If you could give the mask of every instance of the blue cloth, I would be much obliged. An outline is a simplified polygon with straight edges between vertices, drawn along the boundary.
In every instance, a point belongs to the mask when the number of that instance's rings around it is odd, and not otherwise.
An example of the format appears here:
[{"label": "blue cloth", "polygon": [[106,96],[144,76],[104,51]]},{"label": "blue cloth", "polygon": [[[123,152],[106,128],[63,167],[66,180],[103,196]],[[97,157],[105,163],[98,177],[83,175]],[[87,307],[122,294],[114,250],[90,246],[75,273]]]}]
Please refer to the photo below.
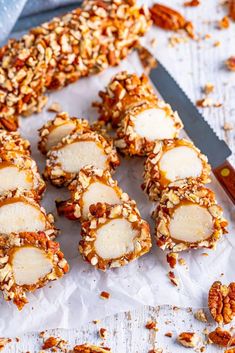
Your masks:
[{"label": "blue cloth", "polygon": [[7,38],[19,17],[27,16],[53,9],[61,6],[66,5],[72,4],[78,2],[77,0],[0,0],[0,42],[4,41]]}]

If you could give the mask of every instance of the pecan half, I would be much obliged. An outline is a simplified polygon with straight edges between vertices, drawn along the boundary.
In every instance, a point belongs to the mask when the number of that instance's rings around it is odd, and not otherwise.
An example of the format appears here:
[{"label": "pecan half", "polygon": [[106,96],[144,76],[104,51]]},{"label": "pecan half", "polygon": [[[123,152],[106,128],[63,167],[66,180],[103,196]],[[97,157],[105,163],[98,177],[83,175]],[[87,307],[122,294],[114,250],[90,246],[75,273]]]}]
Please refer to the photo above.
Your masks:
[{"label": "pecan half", "polygon": [[164,29],[176,31],[180,29],[184,29],[188,34],[190,37],[194,38],[193,27],[192,23],[188,21],[177,11],[173,9],[163,5],[156,3],[150,9],[151,16],[153,21],[155,25],[160,27]]},{"label": "pecan half", "polygon": [[235,22],[235,0],[229,0],[228,3],[229,11],[229,15]]},{"label": "pecan half", "polygon": [[217,345],[222,347],[226,347],[233,346],[235,343],[235,339],[231,334],[229,331],[223,330],[219,327],[215,329],[215,331],[210,332],[208,336],[211,342]]},{"label": "pecan half", "polygon": [[208,306],[210,310],[211,314],[215,321],[221,324],[226,324],[230,323],[235,315],[235,282],[230,283],[229,286],[223,285],[220,281],[214,282],[209,291],[208,298]]}]

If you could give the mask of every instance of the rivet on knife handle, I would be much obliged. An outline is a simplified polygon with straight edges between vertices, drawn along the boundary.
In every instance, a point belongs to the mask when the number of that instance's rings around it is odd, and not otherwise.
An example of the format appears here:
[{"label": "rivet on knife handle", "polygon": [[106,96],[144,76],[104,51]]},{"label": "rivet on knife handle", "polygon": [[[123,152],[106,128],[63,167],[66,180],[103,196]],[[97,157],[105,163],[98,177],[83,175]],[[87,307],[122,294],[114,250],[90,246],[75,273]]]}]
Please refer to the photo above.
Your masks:
[{"label": "rivet on knife handle", "polygon": [[226,160],[223,164],[213,170],[214,174],[221,184],[226,192],[233,202],[235,205],[235,170],[231,164],[227,161]]}]

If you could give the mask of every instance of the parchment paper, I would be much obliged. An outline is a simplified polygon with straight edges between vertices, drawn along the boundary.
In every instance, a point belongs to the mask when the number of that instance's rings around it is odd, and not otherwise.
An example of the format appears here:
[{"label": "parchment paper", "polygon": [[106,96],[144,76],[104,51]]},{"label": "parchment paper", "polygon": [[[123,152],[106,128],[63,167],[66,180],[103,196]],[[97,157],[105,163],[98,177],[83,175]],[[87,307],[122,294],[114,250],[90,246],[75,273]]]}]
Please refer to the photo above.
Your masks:
[{"label": "parchment paper", "polygon": [[[61,230],[58,240],[72,269],[63,279],[51,283],[33,294],[28,294],[29,302],[21,312],[10,302],[0,301],[0,335],[5,337],[10,335],[17,336],[27,331],[42,330],[50,328],[76,328],[88,321],[101,318],[118,312],[136,308],[141,305],[155,305],[168,304],[182,306],[202,307],[207,305],[206,299],[208,290],[213,281],[221,278],[223,272],[222,281],[226,283],[234,280],[235,257],[234,253],[235,243],[234,228],[232,224],[232,212],[234,218],[234,208],[218,183],[214,179],[211,187],[216,191],[218,202],[223,205],[226,216],[230,222],[229,233],[219,244],[216,251],[202,250],[182,254],[188,265],[188,271],[184,266],[178,267],[176,274],[180,280],[180,289],[174,288],[167,278],[168,267],[163,252],[157,249],[154,240],[151,252],[134,262],[122,268],[109,270],[104,273],[84,262],[77,250],[78,243],[80,239],[80,228],[79,223],[56,217],[56,224]],[[136,54],[134,53],[117,68],[108,70],[102,74],[81,80],[60,91],[50,94],[47,107],[53,102],[59,102],[64,111],[68,111],[71,115],[88,118],[91,122],[96,119],[97,113],[91,106],[91,102],[98,99],[98,91],[104,88],[114,74],[119,71],[125,69],[131,72],[136,71],[141,74],[141,68]],[[122,188],[136,200],[142,216],[153,226],[150,216],[154,206],[148,199],[140,188],[142,177],[144,158],[133,158],[122,160],[121,166],[117,171],[114,176],[119,182]],[[29,139],[32,145],[33,155],[42,171],[45,164],[45,159],[37,149],[38,136],[37,129],[49,119],[54,118],[54,113],[49,113],[45,108],[42,113],[22,120],[20,130],[23,136]],[[56,215],[54,199],[66,199],[68,195],[67,189],[57,189],[48,184],[47,191],[42,203],[48,212],[52,212]],[[102,300],[99,296],[102,290],[109,291],[112,297],[108,300]],[[202,252],[207,252],[209,256],[202,256]]]}]

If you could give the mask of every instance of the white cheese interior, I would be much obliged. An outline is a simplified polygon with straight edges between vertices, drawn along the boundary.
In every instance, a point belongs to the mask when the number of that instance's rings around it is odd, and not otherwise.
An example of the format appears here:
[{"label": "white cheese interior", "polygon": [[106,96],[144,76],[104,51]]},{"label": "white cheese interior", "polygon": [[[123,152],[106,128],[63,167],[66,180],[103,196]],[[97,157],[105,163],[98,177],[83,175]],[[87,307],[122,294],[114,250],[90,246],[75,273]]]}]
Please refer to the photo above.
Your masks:
[{"label": "white cheese interior", "polygon": [[98,255],[104,259],[113,259],[118,258],[133,251],[134,249],[133,239],[137,236],[137,231],[133,229],[131,223],[125,219],[114,219],[100,227],[97,231],[97,237],[95,243],[95,248]]},{"label": "white cheese interior", "polygon": [[6,166],[8,167],[0,168],[0,193],[6,192],[7,191],[14,190],[20,188],[24,190],[27,190],[32,189],[33,185],[33,181],[29,178],[26,171],[24,170],[20,170],[15,166]]},{"label": "white cheese interior", "polygon": [[12,263],[13,271],[15,282],[19,285],[29,285],[37,283],[39,279],[43,278],[49,273],[50,273],[53,268],[51,260],[46,256],[45,252],[40,249],[31,246],[27,247],[18,248],[16,252],[13,255]]},{"label": "white cheese interior", "polygon": [[162,157],[159,163],[160,171],[164,172],[165,176],[168,180],[173,181],[185,178],[191,177],[195,178],[200,176],[203,168],[202,163],[195,150],[189,147],[185,146],[179,146],[165,152]]},{"label": "white cheese interior", "polygon": [[115,204],[119,204],[122,202],[121,201],[114,188],[99,182],[94,182],[89,186],[87,190],[84,194],[82,199],[83,203],[83,207],[82,212],[83,217],[87,217],[89,210],[90,205],[95,204],[99,202],[105,202],[111,205]]},{"label": "white cheese interior", "polygon": [[213,220],[211,215],[206,208],[200,206],[195,204],[189,205],[184,205],[177,207],[170,221],[169,230],[172,238],[181,241],[189,242],[189,243],[201,241],[206,239],[212,234],[213,230]]},{"label": "white cheese interior", "polygon": [[151,141],[158,140],[169,139],[175,137],[176,130],[174,126],[174,121],[168,116],[166,114],[165,110],[156,108],[151,108],[153,109],[148,109],[143,111],[139,114],[137,116],[135,120],[135,124],[134,129],[136,133],[140,136],[145,138]]},{"label": "white cheese interior", "polygon": [[91,141],[80,141],[68,145],[58,150],[58,161],[62,166],[63,170],[70,173],[79,173],[80,169],[88,165],[92,165],[97,168],[104,169],[106,164],[107,158],[102,149],[95,142]]},{"label": "white cheese interior", "polygon": [[43,231],[45,228],[45,217],[39,209],[30,204],[20,201],[16,202],[2,205],[0,208],[0,233],[7,234],[14,232],[30,232]]},{"label": "white cheese interior", "polygon": [[63,138],[68,135],[74,130],[75,126],[72,122],[69,122],[67,123],[56,127],[49,133],[47,142],[46,147],[47,151],[51,149],[52,147],[57,145],[62,139]]}]

